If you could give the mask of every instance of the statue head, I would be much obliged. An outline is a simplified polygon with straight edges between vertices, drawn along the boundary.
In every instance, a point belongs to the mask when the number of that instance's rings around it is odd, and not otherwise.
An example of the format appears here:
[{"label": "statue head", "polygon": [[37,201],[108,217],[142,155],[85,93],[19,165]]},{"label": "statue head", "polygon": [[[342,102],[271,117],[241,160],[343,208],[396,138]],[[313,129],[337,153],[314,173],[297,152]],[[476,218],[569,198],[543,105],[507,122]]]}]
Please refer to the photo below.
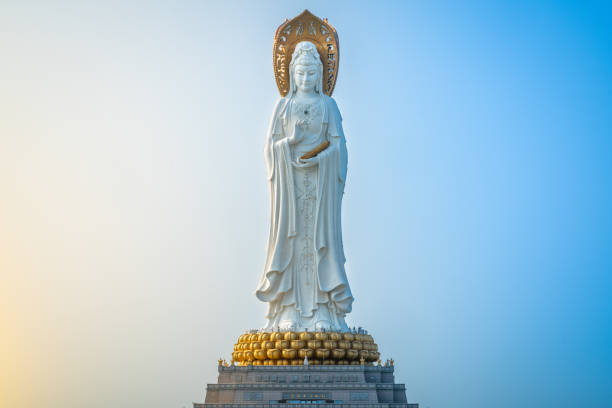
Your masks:
[{"label": "statue head", "polygon": [[289,97],[292,97],[298,89],[305,92],[313,92],[321,94],[322,90],[323,65],[316,47],[312,42],[307,41],[303,41],[297,44],[293,53],[289,67],[290,85]]}]

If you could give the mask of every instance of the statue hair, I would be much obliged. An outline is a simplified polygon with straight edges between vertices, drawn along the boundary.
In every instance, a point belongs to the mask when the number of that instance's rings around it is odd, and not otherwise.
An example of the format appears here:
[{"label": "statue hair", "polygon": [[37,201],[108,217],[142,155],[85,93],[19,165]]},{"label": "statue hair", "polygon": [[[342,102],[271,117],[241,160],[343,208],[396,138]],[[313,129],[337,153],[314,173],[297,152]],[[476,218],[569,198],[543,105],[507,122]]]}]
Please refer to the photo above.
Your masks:
[{"label": "statue hair", "polygon": [[309,65],[317,65],[319,75],[319,79],[315,85],[315,92],[322,96],[323,92],[323,65],[315,45],[309,41],[303,41],[297,44],[293,53],[289,67],[290,87],[288,96],[292,99],[297,89],[295,83],[294,74],[295,64],[304,62],[302,63]]}]

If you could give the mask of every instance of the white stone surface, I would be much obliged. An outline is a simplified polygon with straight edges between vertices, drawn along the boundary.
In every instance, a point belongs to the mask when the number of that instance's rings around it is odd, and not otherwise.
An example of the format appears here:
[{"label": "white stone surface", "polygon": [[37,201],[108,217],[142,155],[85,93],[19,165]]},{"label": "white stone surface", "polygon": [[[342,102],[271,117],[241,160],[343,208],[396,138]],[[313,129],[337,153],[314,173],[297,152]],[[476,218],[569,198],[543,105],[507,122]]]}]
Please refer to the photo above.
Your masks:
[{"label": "white stone surface", "polygon": [[[266,328],[313,330],[328,329],[346,331],[345,315],[351,311],[353,299],[344,267],[345,259],[342,241],[341,220],[341,205],[347,171],[347,150],[339,110],[334,100],[322,92],[322,65],[315,46],[306,40],[297,45],[290,64],[290,92],[279,100],[272,115],[265,148],[265,159],[271,195],[271,221],[265,269],[255,294],[262,301],[269,303]],[[301,160],[300,156],[327,140],[331,145],[313,159]]]}]

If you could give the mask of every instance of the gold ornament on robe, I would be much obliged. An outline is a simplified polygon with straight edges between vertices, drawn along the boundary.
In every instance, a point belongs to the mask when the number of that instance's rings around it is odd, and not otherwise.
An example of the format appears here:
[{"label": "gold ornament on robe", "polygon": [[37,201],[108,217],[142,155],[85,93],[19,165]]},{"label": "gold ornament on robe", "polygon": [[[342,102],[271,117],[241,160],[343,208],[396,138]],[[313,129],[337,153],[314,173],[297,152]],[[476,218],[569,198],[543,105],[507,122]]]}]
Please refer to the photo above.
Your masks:
[{"label": "gold ornament on robe", "polygon": [[277,28],[274,39],[273,47],[273,63],[276,82],[281,96],[286,96],[290,89],[289,66],[295,46],[301,41],[310,41],[315,45],[320,56],[323,66],[323,92],[331,97],[337,79],[339,58],[339,42],[335,28],[328,23],[326,18],[322,20],[306,10],[291,20],[287,20]]}]

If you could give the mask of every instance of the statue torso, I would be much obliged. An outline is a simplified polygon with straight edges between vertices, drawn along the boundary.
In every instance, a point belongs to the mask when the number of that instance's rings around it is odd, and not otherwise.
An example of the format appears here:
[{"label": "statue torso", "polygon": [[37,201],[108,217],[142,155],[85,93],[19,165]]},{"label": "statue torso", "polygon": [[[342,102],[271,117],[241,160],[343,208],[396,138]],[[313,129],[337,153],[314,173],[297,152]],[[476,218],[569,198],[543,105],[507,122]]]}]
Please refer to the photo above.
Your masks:
[{"label": "statue torso", "polygon": [[292,100],[290,108],[290,119],[287,124],[289,132],[293,131],[295,124],[298,120],[302,120],[306,122],[304,129],[304,137],[302,141],[293,146],[294,154],[302,154],[312,149],[318,145],[324,140],[321,134],[324,110],[324,100],[318,97],[315,99],[296,99]]}]

